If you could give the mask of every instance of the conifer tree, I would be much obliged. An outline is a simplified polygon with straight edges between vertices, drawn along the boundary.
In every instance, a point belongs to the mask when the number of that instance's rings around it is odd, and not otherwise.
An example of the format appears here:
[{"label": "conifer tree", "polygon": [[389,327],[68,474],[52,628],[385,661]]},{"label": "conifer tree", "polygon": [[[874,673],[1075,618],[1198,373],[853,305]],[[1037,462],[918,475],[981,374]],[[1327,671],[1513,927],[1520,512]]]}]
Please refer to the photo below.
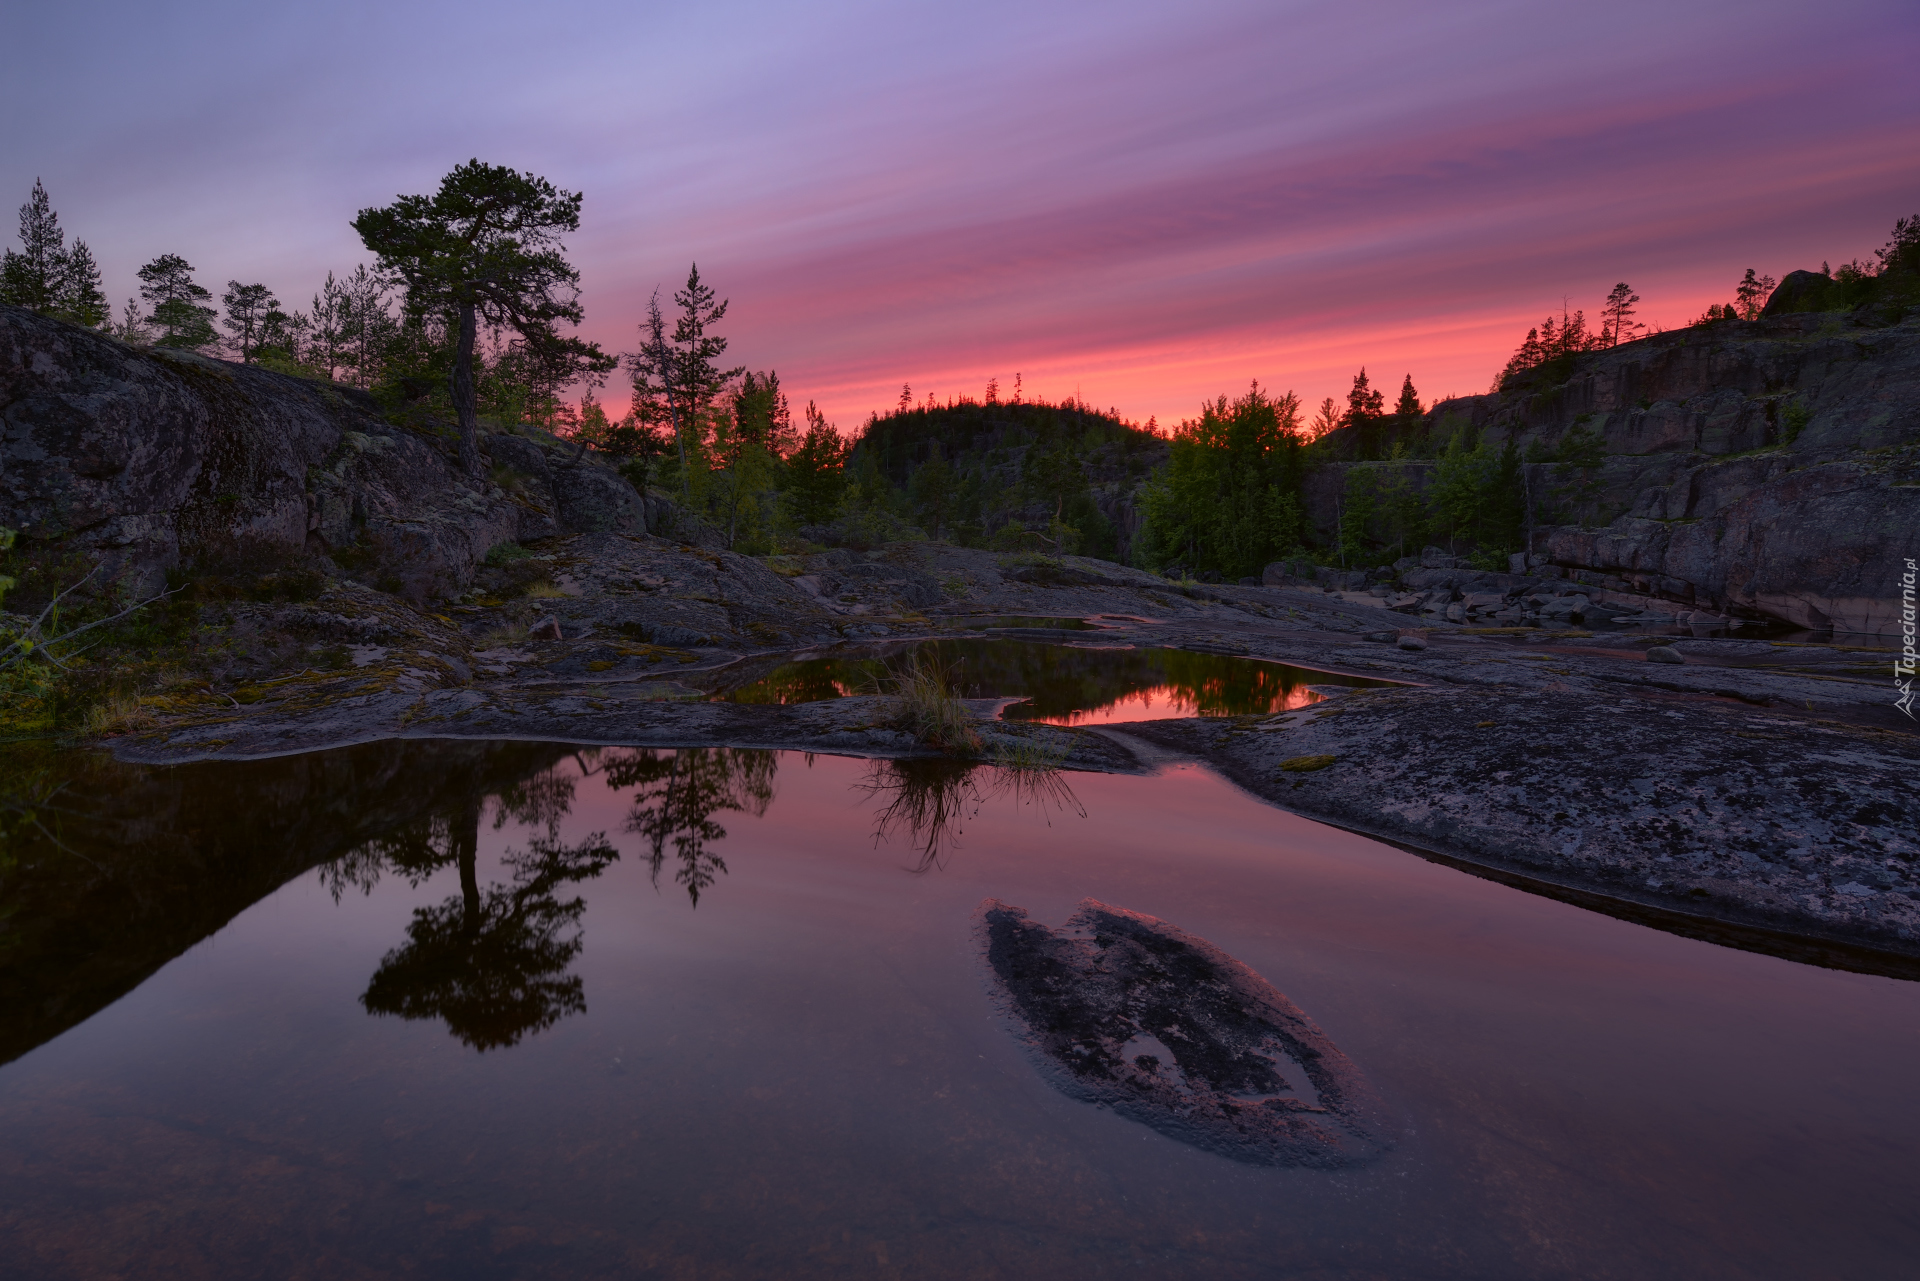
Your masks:
[{"label": "conifer tree", "polygon": [[1644,327],[1633,321],[1632,317],[1636,314],[1634,306],[1641,300],[1624,281],[1613,287],[1603,306],[1602,344],[1611,347],[1632,339],[1633,331]]},{"label": "conifer tree", "polygon": [[811,400],[804,411],[807,426],[799,444],[787,460],[785,484],[788,510],[796,525],[824,524],[835,516],[845,492],[847,480],[845,466],[849,447]]},{"label": "conifer tree", "polygon": [[1403,444],[1410,445],[1418,434],[1423,413],[1421,403],[1409,373],[1404,378],[1394,413],[1394,434],[1396,438],[1395,449]]},{"label": "conifer tree", "polygon": [[66,266],[64,236],[41,181],[37,178],[30,199],[19,208],[19,237],[23,251],[7,250],[0,265],[0,300],[46,315],[52,315],[58,302]]},{"label": "conifer tree", "polygon": [[211,344],[217,337],[212,323],[217,312],[207,304],[212,295],[192,279],[193,268],[180,255],[164,254],[138,270],[141,294],[153,308],[149,322],[158,329],[157,346],[197,349]]},{"label": "conifer tree", "polygon": [[1325,397],[1319,406],[1315,416],[1308,427],[1308,435],[1310,439],[1317,440],[1322,439],[1342,425],[1343,418],[1336,401],[1331,397]]},{"label": "conifer tree", "polygon": [[673,295],[680,312],[675,322],[670,348],[665,355],[667,397],[674,408],[676,434],[680,439],[684,495],[690,497],[687,457],[690,446],[701,446],[706,409],[732,379],[744,372],[744,366],[722,371],[715,362],[726,351],[729,340],[711,331],[725,316],[729,304],[700,279],[696,263],[691,265],[687,284]]},{"label": "conifer tree", "polygon": [[63,234],[42,183],[37,179],[29,201],[19,209],[19,238],[24,248],[20,253],[8,249],[0,263],[0,300],[90,328],[99,328],[111,321],[111,308],[102,292],[100,270],[85,242],[76,240],[71,249],[65,247]]},{"label": "conifer tree", "polygon": [[264,284],[243,285],[237,281],[231,281],[222,299],[225,315],[222,323],[232,337],[232,343],[243,363],[252,363],[255,355],[264,342],[270,315],[278,315],[280,324],[286,321],[285,313],[279,311],[279,302]]},{"label": "conifer tree", "polygon": [[1735,291],[1736,300],[1734,308],[1740,319],[1750,321],[1758,319],[1777,282],[1770,275],[1757,277],[1754,269],[1749,267]]},{"label": "conifer tree", "polygon": [[458,424],[460,461],[470,475],[480,473],[474,352],[480,323],[512,330],[549,374],[606,372],[616,363],[594,344],[557,333],[557,323],[579,324],[584,315],[578,299],[579,272],[567,262],[559,234],[578,230],[582,195],[559,190],[544,178],[473,160],[450,171],[434,196],[402,196],[390,207],[362,209],[352,224],[385,271],[406,284],[409,305],[417,314],[446,313],[455,331],[450,390]]},{"label": "conifer tree", "polygon": [[1356,375],[1349,393],[1345,424],[1353,429],[1357,448],[1357,457],[1364,459],[1376,458],[1381,455],[1380,428],[1384,413],[1384,394],[1371,387],[1364,366]]}]

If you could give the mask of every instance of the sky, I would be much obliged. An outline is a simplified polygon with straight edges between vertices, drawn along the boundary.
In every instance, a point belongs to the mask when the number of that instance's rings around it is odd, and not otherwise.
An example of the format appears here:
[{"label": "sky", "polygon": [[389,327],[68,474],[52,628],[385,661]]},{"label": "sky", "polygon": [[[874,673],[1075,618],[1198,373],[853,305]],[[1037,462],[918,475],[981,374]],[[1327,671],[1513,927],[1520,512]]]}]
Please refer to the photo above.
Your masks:
[{"label": "sky", "polygon": [[1342,398],[1362,365],[1391,400],[1408,374],[1424,399],[1483,391],[1530,325],[1565,305],[1593,312],[1618,280],[1642,295],[1641,320],[1674,328],[1730,294],[1747,266],[1771,275],[1870,254],[1920,201],[1920,16],[1912,0],[1521,2],[1003,3],[504,3],[65,0],[10,12],[0,55],[0,205],[22,201],[41,177],[68,234],[89,241],[116,302],[135,292],[137,267],[164,252],[183,254],[217,295],[229,280],[266,282],[286,304],[305,305],[325,274],[370,260],[348,224],[358,210],[424,191],[469,157],[534,172],[585,196],[582,227],[566,244],[582,275],[586,338],[630,351],[650,292],[683,283],[690,262],[728,299],[729,361],[779,372],[783,386],[849,431],[901,394],[980,397],[989,378],[1170,425],[1257,379],[1268,389]]}]

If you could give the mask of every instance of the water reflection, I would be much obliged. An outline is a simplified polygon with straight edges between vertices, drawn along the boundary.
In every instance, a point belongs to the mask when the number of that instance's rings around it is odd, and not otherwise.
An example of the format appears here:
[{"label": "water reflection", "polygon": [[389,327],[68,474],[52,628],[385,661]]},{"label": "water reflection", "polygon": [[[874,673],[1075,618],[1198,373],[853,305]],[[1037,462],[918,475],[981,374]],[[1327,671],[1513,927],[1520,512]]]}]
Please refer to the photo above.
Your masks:
[{"label": "water reflection", "polygon": [[670,856],[676,865],[673,881],[686,891],[693,906],[727,869],[716,847],[728,834],[714,816],[727,810],[762,817],[773,799],[777,757],[772,751],[719,748],[663,750],[589,748],[576,751],[501,788],[490,800],[496,832],[511,823],[545,832],[501,858],[506,880],[481,885],[478,867],[479,830],[487,805],[477,797],[384,834],[325,864],[319,874],[337,901],[349,887],[369,894],[385,873],[397,874],[416,887],[448,867],[457,869],[460,893],[414,912],[404,944],[386,953],[360,1000],[370,1014],[442,1020],[455,1037],[478,1051],[507,1047],[586,1008],[582,979],[570,969],[585,945],[580,923],[585,900],[567,889],[597,877],[622,856],[601,831],[571,845],[560,841],[560,823],[571,814],[579,779],[596,776],[613,792],[633,791],[624,831],[641,836],[651,879],[656,888]]},{"label": "water reflection", "polygon": [[717,748],[659,752],[646,749],[609,751],[604,770],[609,787],[636,789],[625,830],[646,837],[651,879],[657,888],[670,844],[678,865],[674,878],[697,908],[701,892],[713,884],[716,874],[726,874],[725,861],[708,845],[723,840],[728,833],[712,816],[726,810],[759,818],[773,801],[777,756],[773,751]]},{"label": "water reflection", "polygon": [[942,866],[943,855],[957,847],[965,825],[991,799],[1008,796],[1016,806],[1033,808],[1050,826],[1053,811],[1085,817],[1087,812],[1057,769],[998,766],[938,757],[873,762],[859,789],[880,800],[873,835],[875,843],[901,838],[917,851],[916,873]]},{"label": "water reflection", "polygon": [[883,692],[912,660],[929,658],[949,672],[955,692],[964,698],[1019,698],[1002,714],[1009,719],[1065,724],[1176,717],[1269,714],[1316,701],[1311,685],[1371,686],[1387,683],[1248,658],[1163,648],[1098,648],[1014,640],[964,640],[917,641],[865,650],[859,653],[791,661],[768,668],[743,664],[740,682],[717,696],[733,703],[788,704]]},{"label": "water reflection", "polygon": [[449,863],[457,866],[461,892],[440,904],[414,910],[406,944],[385,954],[360,1001],[370,1013],[413,1019],[442,1019],[456,1038],[479,1051],[514,1045],[524,1036],[586,1009],[581,979],[567,971],[584,946],[578,924],[586,903],[582,897],[560,898],[563,888],[596,877],[620,856],[598,831],[574,846],[552,837],[532,839],[526,850],[509,850],[503,859],[510,880],[481,888],[477,873],[479,806],[379,843],[378,857],[417,885]]}]

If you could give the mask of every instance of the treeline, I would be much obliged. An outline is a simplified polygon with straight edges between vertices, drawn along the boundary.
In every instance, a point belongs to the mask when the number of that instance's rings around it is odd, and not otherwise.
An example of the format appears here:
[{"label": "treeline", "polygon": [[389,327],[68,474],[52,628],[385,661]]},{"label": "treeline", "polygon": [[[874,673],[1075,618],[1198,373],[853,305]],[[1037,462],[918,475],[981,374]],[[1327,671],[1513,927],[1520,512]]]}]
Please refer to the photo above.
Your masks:
[{"label": "treeline", "polygon": [[849,459],[858,501],[848,515],[849,533],[870,537],[889,520],[911,524],[930,536],[963,545],[1007,550],[1126,558],[1134,549],[1125,509],[1127,497],[1164,457],[1166,447],[1154,424],[1138,425],[1072,398],[1056,403],[1025,398],[1018,374],[1011,399],[1002,400],[997,380],[990,381],[980,401],[968,396],[916,403],[910,385],[903,385],[896,408],[868,419]]},{"label": "treeline", "polygon": [[[984,397],[917,402],[910,388],[847,441],[809,401],[797,422],[777,372],[724,367],[726,304],[693,266],[667,313],[656,290],[633,352],[620,357],[560,331],[581,321],[577,277],[557,237],[578,228],[582,197],[528,174],[472,161],[448,173],[437,192],[362,211],[352,222],[376,263],[324,281],[305,308],[287,308],[264,284],[230,281],[217,307],[184,258],[166,253],[139,269],[139,295],[113,318],[90,249],[67,243],[41,184],[20,211],[21,248],[0,263],[0,299],[135,342],[210,351],[296,375],[344,381],[372,392],[396,421],[453,437],[465,468],[485,481],[478,432],[534,426],[572,437],[608,456],[638,488],[661,487],[724,534],[728,546],[756,554],[830,542],[861,547],[917,536],[1009,551],[1102,556],[1173,572],[1241,578],[1278,559],[1309,558],[1361,566],[1438,541],[1496,566],[1528,543],[1529,526],[1591,517],[1605,448],[1598,430],[1577,424],[1549,447],[1485,441],[1465,419],[1432,413],[1407,375],[1391,409],[1363,367],[1342,404],[1327,397],[1308,422],[1294,393],[1220,397],[1167,434],[1072,399],[1052,404],[988,383]],[[1902,219],[1876,256],[1775,281],[1748,269],[1727,302],[1690,322],[1705,327],[1776,312],[1869,308],[1893,320],[1920,303],[1920,217]],[[1643,336],[1635,292],[1623,281],[1601,303],[1597,325],[1567,310],[1532,327],[1494,381],[1494,390],[1550,392],[1568,380],[1581,356]],[[1348,462],[1331,542],[1307,521],[1305,488],[1318,463]],[[614,421],[597,396],[617,368],[632,382],[630,410]]]}]

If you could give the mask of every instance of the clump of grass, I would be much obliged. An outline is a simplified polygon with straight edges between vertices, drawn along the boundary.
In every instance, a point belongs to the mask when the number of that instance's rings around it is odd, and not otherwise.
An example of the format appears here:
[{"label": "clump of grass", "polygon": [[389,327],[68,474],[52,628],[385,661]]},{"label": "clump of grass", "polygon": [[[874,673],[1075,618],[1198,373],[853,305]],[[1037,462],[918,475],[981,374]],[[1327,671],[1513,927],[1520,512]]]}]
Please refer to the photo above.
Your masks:
[{"label": "clump of grass", "polygon": [[1004,770],[1020,774],[1057,772],[1069,755],[1069,745],[1044,742],[1036,739],[1022,738],[996,744],[991,757],[994,764]]},{"label": "clump of grass", "polygon": [[88,737],[99,737],[140,731],[151,728],[155,723],[155,716],[138,696],[122,693],[109,695],[88,709],[81,728],[83,734]]},{"label": "clump of grass", "polygon": [[952,691],[948,671],[934,656],[916,650],[891,678],[892,693],[896,701],[898,724],[923,742],[942,751],[957,754],[979,753],[982,744],[969,709]]},{"label": "clump of grass", "polygon": [[528,629],[526,625],[509,623],[486,631],[477,640],[475,647],[482,650],[511,645],[516,645],[526,640]]},{"label": "clump of grass", "polygon": [[541,579],[528,584],[523,593],[524,597],[531,599],[554,599],[566,597],[570,594],[549,580]]}]

